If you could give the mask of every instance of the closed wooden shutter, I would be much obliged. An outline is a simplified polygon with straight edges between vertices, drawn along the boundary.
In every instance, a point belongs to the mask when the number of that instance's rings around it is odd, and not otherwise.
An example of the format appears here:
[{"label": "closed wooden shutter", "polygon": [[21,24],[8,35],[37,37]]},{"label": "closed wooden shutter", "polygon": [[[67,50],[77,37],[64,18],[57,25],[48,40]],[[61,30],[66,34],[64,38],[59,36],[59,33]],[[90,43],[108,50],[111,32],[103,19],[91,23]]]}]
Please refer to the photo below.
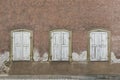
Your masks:
[{"label": "closed wooden shutter", "polygon": [[22,45],[23,49],[23,54],[24,60],[30,60],[30,45],[31,47],[30,42],[30,33],[28,32],[23,32],[23,41]]},{"label": "closed wooden shutter", "polygon": [[30,45],[31,47],[30,42],[30,32],[13,32],[13,60],[30,60]]},{"label": "closed wooden shutter", "polygon": [[91,61],[104,61],[108,60],[108,36],[107,32],[91,32],[90,35],[90,57]]},{"label": "closed wooden shutter", "polygon": [[21,36],[22,36],[21,32],[14,32],[13,35],[13,60],[21,60],[23,55],[21,54],[22,52],[22,40]]},{"label": "closed wooden shutter", "polygon": [[52,51],[51,49],[52,53],[52,60],[57,61],[61,60],[61,36],[60,32],[55,32],[53,33],[52,34],[52,41],[51,39],[52,47],[51,45],[52,49]]},{"label": "closed wooden shutter", "polygon": [[61,32],[52,32],[51,37],[52,37],[51,42],[51,48],[52,60],[55,61],[67,61],[68,60],[69,52],[69,32],[65,32],[59,31]]},{"label": "closed wooden shutter", "polygon": [[62,51],[61,56],[62,54],[62,60],[68,60],[69,59],[68,55],[69,57],[69,33],[67,32],[61,32],[62,37],[62,41],[61,45]]}]

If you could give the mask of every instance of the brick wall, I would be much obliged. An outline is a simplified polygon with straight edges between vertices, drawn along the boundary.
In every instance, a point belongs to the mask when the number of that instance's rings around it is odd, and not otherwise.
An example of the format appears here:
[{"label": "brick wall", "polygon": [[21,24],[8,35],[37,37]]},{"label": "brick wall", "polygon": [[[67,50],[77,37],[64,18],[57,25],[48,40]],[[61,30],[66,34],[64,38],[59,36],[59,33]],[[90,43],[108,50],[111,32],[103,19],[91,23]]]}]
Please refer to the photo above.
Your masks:
[{"label": "brick wall", "polygon": [[114,0],[108,0],[110,1],[104,0],[28,0],[30,1],[24,0],[0,0],[0,51],[1,53],[5,51],[10,51],[10,34],[11,30],[20,29],[27,29],[32,30],[34,35],[33,37],[34,41],[34,45],[33,47],[38,49],[41,55],[46,52],[50,53],[49,52],[49,31],[56,29],[66,29],[72,31],[72,50],[75,52],[81,52],[87,50],[88,40],[88,31],[92,30],[93,29],[100,28],[105,29],[111,31],[111,52],[113,52],[116,54],[117,58],[120,58],[119,50],[120,36],[119,37],[120,33],[119,34],[120,29],[119,24],[120,26],[120,15],[119,17],[120,11],[120,1],[118,0],[112,1]]}]

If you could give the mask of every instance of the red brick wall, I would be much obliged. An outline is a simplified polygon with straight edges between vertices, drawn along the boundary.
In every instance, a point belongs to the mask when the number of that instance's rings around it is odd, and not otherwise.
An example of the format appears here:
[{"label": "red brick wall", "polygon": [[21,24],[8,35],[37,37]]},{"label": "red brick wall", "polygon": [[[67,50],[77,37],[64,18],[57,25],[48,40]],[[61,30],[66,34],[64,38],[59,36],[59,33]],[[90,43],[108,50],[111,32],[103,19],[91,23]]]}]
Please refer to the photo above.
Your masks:
[{"label": "red brick wall", "polygon": [[[33,30],[34,34],[34,47],[37,47],[42,52],[48,51],[48,43],[49,45],[48,39],[49,35],[49,31],[55,29],[67,29],[73,32],[73,51],[79,52],[80,51],[87,50],[87,32],[92,29],[97,28],[104,28],[111,31],[114,29],[115,31],[115,36],[116,34],[118,35],[120,33],[116,33],[116,29],[117,31],[119,27],[118,25],[119,23],[118,18],[119,20],[119,15],[117,15],[119,12],[119,8],[115,8],[119,6],[119,1],[116,1],[112,2],[112,0],[109,1],[109,2],[105,0],[80,0],[48,0],[28,0],[30,1],[24,0],[17,0],[8,1],[10,0],[3,1],[5,0],[0,0],[0,34],[1,36],[0,43],[2,43],[0,47],[0,49],[7,50],[11,49],[10,48],[10,39],[9,35],[11,30],[22,28]],[[86,37],[84,37],[80,35],[84,35]],[[114,31],[113,34],[114,36]],[[4,37],[3,35],[4,33]]]}]

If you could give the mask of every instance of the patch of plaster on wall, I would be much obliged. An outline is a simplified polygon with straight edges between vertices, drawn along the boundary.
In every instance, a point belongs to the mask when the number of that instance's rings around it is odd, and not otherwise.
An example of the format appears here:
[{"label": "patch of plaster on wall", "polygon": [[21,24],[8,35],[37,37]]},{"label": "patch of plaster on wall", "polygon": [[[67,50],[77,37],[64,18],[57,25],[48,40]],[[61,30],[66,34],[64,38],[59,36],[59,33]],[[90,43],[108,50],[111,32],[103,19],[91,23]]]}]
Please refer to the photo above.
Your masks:
[{"label": "patch of plaster on wall", "polygon": [[44,53],[42,57],[41,56],[41,61],[47,61],[48,59],[48,53],[46,53],[48,52]]},{"label": "patch of plaster on wall", "polygon": [[38,49],[35,48],[33,51],[33,57],[34,61],[40,61],[40,55]]},{"label": "patch of plaster on wall", "polygon": [[87,62],[87,51],[84,51],[79,54],[75,52],[72,53],[72,57],[73,61],[86,62]]},{"label": "patch of plaster on wall", "polygon": [[9,53],[10,52],[6,51],[0,55],[0,68],[4,63],[4,62],[9,60]]},{"label": "patch of plaster on wall", "polygon": [[118,63],[120,63],[120,59],[117,59],[114,53],[115,52],[111,52],[111,64]]},{"label": "patch of plaster on wall", "polygon": [[9,61],[9,52],[7,51],[3,52],[5,53],[0,54],[0,73],[3,73],[4,70],[7,74],[9,71],[9,67],[7,67],[4,63],[5,61]]},{"label": "patch of plaster on wall", "polygon": [[35,48],[33,51],[33,55],[35,55],[33,57],[34,61],[47,61],[48,59],[48,54],[49,53],[45,52],[42,57],[40,57],[40,53],[39,53],[38,49]]}]

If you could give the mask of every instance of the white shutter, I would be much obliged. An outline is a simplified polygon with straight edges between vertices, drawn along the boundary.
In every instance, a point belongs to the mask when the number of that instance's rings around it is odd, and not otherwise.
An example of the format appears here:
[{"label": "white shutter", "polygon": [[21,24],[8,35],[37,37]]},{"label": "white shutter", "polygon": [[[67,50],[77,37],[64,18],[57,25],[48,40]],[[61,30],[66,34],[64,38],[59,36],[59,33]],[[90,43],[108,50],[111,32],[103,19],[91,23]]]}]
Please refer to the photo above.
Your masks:
[{"label": "white shutter", "polygon": [[107,45],[108,41],[107,36],[107,32],[91,32],[90,35],[90,60],[93,61],[104,61],[108,59],[108,52],[107,48],[108,46]]},{"label": "white shutter", "polygon": [[30,32],[13,32],[13,60],[17,60],[15,61],[20,60],[30,60],[30,45],[31,47],[30,42]]},{"label": "white shutter", "polygon": [[102,32],[102,50],[101,59],[102,61],[107,60],[108,60],[108,37],[107,32]]},{"label": "white shutter", "polygon": [[69,57],[68,58],[69,54],[69,32],[57,31],[56,32],[52,32],[51,37],[52,37],[51,42],[51,48],[52,60],[55,61],[67,61]]},{"label": "white shutter", "polygon": [[28,32],[23,32],[23,45],[22,43],[23,51],[23,60],[30,60],[30,33]]},{"label": "white shutter", "polygon": [[64,61],[69,59],[69,33],[67,32],[62,32],[61,36],[62,34],[62,42],[61,47],[62,45],[62,51],[61,56],[62,54],[62,60],[64,60]]},{"label": "white shutter", "polygon": [[96,60],[96,48],[95,39],[95,35],[92,31],[92,33],[90,33],[90,58],[92,61]]},{"label": "white shutter", "polygon": [[61,58],[61,37],[60,32],[53,32],[52,35],[52,41],[51,39],[52,47],[51,45],[52,49],[52,60],[55,61],[59,61]]},{"label": "white shutter", "polygon": [[21,43],[22,39],[21,36],[22,36],[21,32],[14,32],[13,35],[13,60],[21,60],[22,54],[21,55],[22,51],[22,41]]}]

